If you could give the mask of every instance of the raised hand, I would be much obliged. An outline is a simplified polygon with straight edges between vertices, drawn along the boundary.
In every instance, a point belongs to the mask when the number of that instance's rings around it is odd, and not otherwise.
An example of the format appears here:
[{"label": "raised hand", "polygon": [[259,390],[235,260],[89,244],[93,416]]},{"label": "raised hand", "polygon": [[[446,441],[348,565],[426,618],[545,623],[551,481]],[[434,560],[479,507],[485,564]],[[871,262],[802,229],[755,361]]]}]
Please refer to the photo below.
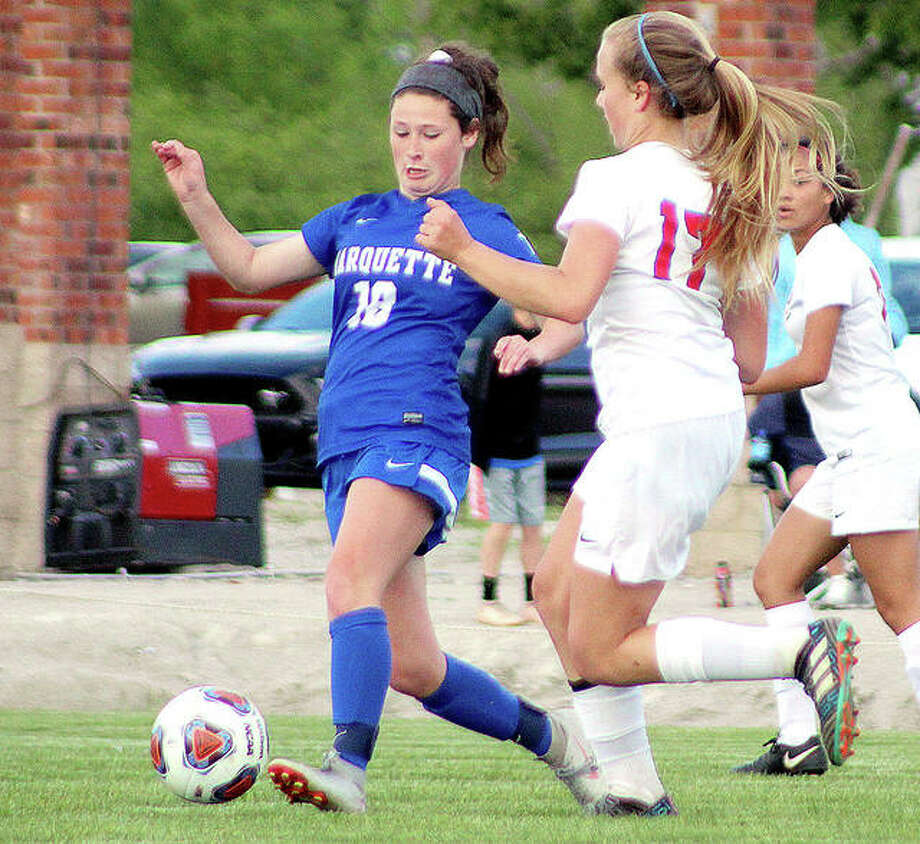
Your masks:
[{"label": "raised hand", "polygon": [[184,145],[180,141],[173,139],[165,142],[153,141],[150,146],[161,162],[168,182],[181,203],[187,202],[203,192],[207,191],[207,185],[203,163],[200,154],[195,150]]}]

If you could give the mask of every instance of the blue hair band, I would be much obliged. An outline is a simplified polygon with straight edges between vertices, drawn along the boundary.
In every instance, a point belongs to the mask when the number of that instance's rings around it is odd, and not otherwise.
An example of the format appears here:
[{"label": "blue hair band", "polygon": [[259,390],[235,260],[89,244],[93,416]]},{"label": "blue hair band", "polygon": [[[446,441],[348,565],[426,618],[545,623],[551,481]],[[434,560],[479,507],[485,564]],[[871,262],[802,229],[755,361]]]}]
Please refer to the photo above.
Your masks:
[{"label": "blue hair band", "polygon": [[678,111],[682,110],[679,102],[676,97],[667,84],[655,62],[647,46],[643,33],[643,22],[649,13],[644,13],[639,17],[637,27],[638,40],[644,57],[649,67],[657,81],[666,93],[673,108]]}]

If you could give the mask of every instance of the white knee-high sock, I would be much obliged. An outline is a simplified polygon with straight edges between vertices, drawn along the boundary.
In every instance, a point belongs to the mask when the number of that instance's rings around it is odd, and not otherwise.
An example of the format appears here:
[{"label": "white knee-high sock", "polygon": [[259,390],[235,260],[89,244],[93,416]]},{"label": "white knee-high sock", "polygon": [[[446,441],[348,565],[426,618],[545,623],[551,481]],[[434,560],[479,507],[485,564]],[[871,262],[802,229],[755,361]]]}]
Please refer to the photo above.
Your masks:
[{"label": "white knee-high sock", "polygon": [[704,617],[684,617],[664,621],[658,624],[656,632],[656,653],[659,671],[665,682],[687,682],[701,680],[726,680],[767,679],[792,676],[796,657],[808,636],[806,627],[795,628],[742,625]]},{"label": "white knee-high sock", "polygon": [[898,634],[898,641],[904,655],[906,672],[917,699],[920,704],[920,620]]},{"label": "white knee-high sock", "polygon": [[611,791],[615,796],[634,798],[649,804],[656,802],[665,792],[656,769],[647,735],[641,691],[640,687],[615,687],[599,685],[573,692],[574,707]]},{"label": "white knee-high sock", "polygon": [[[802,684],[793,679],[774,679],[773,684],[777,706],[779,726],[777,741],[792,746],[800,745],[812,736],[817,735],[816,718],[816,711],[812,700],[805,692]],[[773,628],[793,628],[800,629],[816,619],[807,599],[798,602],[774,607],[765,611],[767,626]]]}]

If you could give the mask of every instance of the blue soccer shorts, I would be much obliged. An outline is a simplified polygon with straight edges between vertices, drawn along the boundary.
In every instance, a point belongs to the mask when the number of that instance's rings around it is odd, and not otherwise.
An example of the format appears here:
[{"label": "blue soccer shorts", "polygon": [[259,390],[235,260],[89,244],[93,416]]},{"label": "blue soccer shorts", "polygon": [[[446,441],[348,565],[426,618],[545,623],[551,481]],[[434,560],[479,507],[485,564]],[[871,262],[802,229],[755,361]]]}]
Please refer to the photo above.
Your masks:
[{"label": "blue soccer shorts", "polygon": [[349,485],[357,478],[374,478],[391,485],[409,489],[428,499],[432,506],[434,517],[433,525],[415,554],[421,556],[446,540],[446,534],[452,527],[456,518],[459,502],[464,496],[469,474],[469,464],[441,449],[419,443],[387,442],[333,457],[322,465],[322,481],[325,498],[325,512],[330,534],[334,543],[342,521]]}]

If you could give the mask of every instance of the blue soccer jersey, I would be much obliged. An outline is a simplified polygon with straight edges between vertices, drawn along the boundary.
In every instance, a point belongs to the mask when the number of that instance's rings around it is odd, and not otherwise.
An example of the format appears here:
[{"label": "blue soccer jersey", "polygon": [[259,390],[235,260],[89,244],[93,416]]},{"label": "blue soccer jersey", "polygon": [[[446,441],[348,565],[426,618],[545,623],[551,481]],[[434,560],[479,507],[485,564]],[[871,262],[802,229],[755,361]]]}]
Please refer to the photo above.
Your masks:
[{"label": "blue soccer jersey", "polygon": [[[319,409],[318,462],[386,440],[424,443],[438,447],[464,460],[469,461],[468,409],[461,396],[457,376],[457,362],[467,337],[497,299],[454,265],[417,246],[414,239],[427,208],[425,199],[411,200],[394,190],[384,194],[366,194],[329,208],[304,224],[301,230],[308,248],[335,281],[332,338]],[[533,249],[501,206],[482,202],[461,188],[440,195],[461,217],[474,238],[510,256],[538,261]]]}]

